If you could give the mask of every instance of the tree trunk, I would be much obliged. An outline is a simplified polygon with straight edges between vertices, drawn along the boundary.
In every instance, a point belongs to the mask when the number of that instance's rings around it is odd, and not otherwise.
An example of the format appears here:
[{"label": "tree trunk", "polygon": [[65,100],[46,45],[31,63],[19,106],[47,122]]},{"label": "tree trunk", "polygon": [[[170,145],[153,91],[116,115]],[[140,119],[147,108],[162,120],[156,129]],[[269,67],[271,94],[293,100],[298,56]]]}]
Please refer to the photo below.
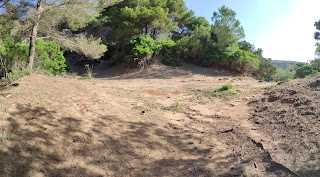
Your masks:
[{"label": "tree trunk", "polygon": [[148,33],[148,24],[145,24],[145,35],[149,34]]},{"label": "tree trunk", "polygon": [[42,10],[41,3],[42,5],[42,0],[38,0],[37,4],[36,15],[37,13],[35,23],[33,27],[31,37],[30,35],[29,51],[28,64],[27,68],[31,70],[32,70],[34,62],[35,54],[35,45],[37,38],[37,34],[39,22],[41,15]]}]

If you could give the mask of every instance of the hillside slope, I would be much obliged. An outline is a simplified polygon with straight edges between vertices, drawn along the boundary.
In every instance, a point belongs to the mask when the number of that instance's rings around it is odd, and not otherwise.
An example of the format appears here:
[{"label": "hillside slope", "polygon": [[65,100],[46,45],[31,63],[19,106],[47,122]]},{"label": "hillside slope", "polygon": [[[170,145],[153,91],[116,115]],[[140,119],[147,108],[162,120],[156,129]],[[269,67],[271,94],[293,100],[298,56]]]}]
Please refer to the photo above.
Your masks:
[{"label": "hillside slope", "polygon": [[278,68],[281,69],[286,70],[286,68],[293,65],[293,66],[299,63],[302,63],[300,62],[292,61],[276,60],[272,60],[272,64]]},{"label": "hillside slope", "polygon": [[265,144],[271,144],[268,149],[272,154],[276,154],[275,158],[280,162],[297,171],[305,176],[313,176],[315,177],[320,175],[320,75],[309,77],[310,78],[296,80],[266,89],[263,97],[262,98],[251,103],[251,121],[256,124],[260,131],[270,136],[270,140]]}]

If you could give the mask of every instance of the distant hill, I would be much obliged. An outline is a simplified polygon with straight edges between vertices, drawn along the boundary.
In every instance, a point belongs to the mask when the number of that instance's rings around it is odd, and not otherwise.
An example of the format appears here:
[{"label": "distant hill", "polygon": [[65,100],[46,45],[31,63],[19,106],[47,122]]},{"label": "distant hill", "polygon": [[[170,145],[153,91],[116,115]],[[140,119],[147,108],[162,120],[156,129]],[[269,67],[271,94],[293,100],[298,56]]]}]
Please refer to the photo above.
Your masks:
[{"label": "distant hill", "polygon": [[302,62],[292,61],[276,60],[272,60],[272,64],[278,68],[285,70],[288,66],[293,65],[295,65],[299,63],[304,63]]}]

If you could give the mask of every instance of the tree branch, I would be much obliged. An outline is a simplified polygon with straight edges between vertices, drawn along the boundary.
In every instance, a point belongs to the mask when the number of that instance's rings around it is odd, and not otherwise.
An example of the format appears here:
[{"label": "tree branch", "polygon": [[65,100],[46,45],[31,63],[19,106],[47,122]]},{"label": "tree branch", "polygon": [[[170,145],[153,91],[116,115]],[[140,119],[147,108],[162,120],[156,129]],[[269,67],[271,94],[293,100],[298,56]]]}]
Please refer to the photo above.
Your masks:
[{"label": "tree branch", "polygon": [[37,40],[40,39],[51,39],[49,38],[54,39],[61,41],[66,41],[71,43],[75,45],[76,43],[68,39],[63,39],[51,36],[48,36],[44,37],[36,38]]}]

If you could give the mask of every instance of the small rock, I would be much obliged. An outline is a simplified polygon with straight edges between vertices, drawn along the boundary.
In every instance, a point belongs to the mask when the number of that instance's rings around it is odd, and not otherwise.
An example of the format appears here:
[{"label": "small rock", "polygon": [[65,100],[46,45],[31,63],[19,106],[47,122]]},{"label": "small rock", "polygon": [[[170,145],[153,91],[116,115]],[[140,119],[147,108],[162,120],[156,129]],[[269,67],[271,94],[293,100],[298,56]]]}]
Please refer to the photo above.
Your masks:
[{"label": "small rock", "polygon": [[286,98],[282,100],[281,103],[285,103],[292,104],[296,102],[296,99],[292,98]]},{"label": "small rock", "polygon": [[13,83],[14,84],[10,84],[12,85],[10,86],[17,87],[21,84],[17,83]]},{"label": "small rock", "polygon": [[293,95],[297,93],[297,92],[293,90],[289,90],[288,92],[290,92],[287,94],[292,95]]},{"label": "small rock", "polygon": [[275,94],[273,94],[269,96],[268,101],[270,102],[274,102],[280,99],[280,96]]}]

